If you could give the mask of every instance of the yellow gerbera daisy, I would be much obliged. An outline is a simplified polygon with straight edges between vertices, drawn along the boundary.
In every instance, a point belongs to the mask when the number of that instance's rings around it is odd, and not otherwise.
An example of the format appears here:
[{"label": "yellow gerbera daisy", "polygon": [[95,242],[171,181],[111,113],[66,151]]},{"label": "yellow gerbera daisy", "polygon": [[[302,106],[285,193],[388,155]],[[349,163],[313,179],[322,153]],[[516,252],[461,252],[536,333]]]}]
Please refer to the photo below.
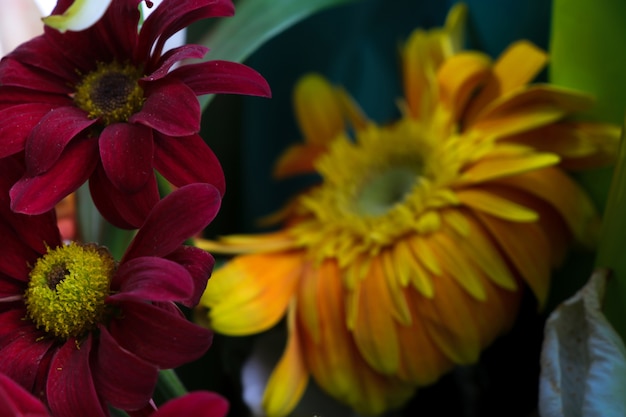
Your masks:
[{"label": "yellow gerbera daisy", "polygon": [[404,117],[384,127],[367,120],[345,92],[316,75],[305,76],[295,89],[295,109],[306,144],[291,147],[277,163],[276,174],[280,177],[311,171],[319,173],[323,182],[297,195],[279,215],[284,228],[268,234],[225,237],[216,242],[197,242],[209,251],[239,255],[213,275],[203,296],[201,314],[208,314],[208,324],[218,332],[230,335],[248,335],[269,329],[287,315],[289,336],[286,348],[270,379],[264,397],[264,406],[269,416],[285,416],[297,404],[311,375],[326,392],[362,413],[376,414],[403,404],[419,386],[433,382],[455,365],[477,362],[481,350],[512,325],[525,286],[529,287],[542,307],[548,294],[551,268],[560,262],[571,239],[587,244],[593,243],[596,216],[591,201],[563,169],[597,166],[609,162],[616,149],[620,129],[614,126],[566,121],[566,117],[591,105],[587,96],[550,85],[528,84],[546,64],[547,54],[526,41],[515,43],[494,62],[481,52],[461,51],[459,33],[464,7],[454,7],[443,30],[414,32],[402,50],[405,97],[400,104]]}]

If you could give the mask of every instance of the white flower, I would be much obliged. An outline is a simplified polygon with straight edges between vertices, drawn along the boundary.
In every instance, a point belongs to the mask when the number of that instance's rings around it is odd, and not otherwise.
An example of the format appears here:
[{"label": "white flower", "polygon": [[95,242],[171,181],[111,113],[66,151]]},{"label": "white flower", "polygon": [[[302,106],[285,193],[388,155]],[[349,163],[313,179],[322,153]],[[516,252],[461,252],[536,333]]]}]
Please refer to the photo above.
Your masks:
[{"label": "white flower", "polygon": [[592,275],[588,283],[574,296],[560,305],[550,316],[546,322],[545,335],[541,359],[541,367],[539,401],[539,412],[542,417],[626,417],[626,349],[623,342],[603,314],[601,307],[608,270],[597,270]]}]

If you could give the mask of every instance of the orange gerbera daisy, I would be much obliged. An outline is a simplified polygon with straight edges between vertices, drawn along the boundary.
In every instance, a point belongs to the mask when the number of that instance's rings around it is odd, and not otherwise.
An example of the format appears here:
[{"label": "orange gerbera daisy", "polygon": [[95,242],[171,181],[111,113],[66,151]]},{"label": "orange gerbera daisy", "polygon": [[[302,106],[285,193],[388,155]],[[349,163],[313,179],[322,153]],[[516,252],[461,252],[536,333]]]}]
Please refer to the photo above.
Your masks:
[{"label": "orange gerbera daisy", "polygon": [[276,174],[281,177],[315,170],[323,181],[296,196],[279,214],[283,227],[278,231],[258,235],[225,237],[216,242],[199,242],[206,250],[239,255],[214,274],[201,301],[210,326],[218,333],[244,335],[265,331],[287,316],[289,336],[286,348],[267,385],[263,404],[269,416],[285,416],[298,402],[310,376],[331,395],[362,413],[377,414],[404,403],[420,385],[432,383],[456,364],[476,363],[482,350],[513,324],[524,288],[529,287],[542,307],[548,294],[551,268],[560,263],[571,240],[592,245],[597,218],[592,203],[580,187],[565,173],[565,169],[597,166],[610,162],[617,145],[619,129],[615,126],[567,121],[566,117],[591,105],[588,96],[551,85],[528,84],[546,64],[547,54],[525,40],[514,44],[494,62],[483,53],[460,50],[460,28],[464,6],[455,7],[443,30],[414,32],[402,50],[405,97],[400,106],[404,117],[383,127],[366,119],[345,92],[315,75],[304,77],[295,90],[295,109],[306,143],[289,149],[277,163]]}]

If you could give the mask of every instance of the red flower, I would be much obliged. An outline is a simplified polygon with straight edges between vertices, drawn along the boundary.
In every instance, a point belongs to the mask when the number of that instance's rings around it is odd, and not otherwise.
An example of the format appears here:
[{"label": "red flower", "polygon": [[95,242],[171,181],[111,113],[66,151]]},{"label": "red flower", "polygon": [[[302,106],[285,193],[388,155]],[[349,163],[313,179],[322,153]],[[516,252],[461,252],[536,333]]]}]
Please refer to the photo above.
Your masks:
[{"label": "red flower", "polygon": [[105,248],[94,245],[75,243],[62,245],[53,211],[31,216],[11,212],[6,191],[20,170],[15,159],[7,157],[0,165],[0,239],[3,251],[0,261],[0,371],[17,381],[28,390],[42,396],[55,417],[91,416],[98,417],[108,416],[107,405],[126,410],[141,409],[150,401],[159,369],[174,368],[200,357],[210,346],[212,333],[188,321],[174,302],[190,307],[196,304],[205,287],[214,263],[211,256],[199,249],[181,244],[201,230],[215,217],[220,201],[220,193],[210,184],[193,184],[182,187],[161,200],[149,214],[120,261],[116,263]]},{"label": "red flower", "polygon": [[[159,410],[152,413],[149,417],[225,417],[228,410],[228,403],[224,398],[217,394],[205,391],[197,391],[172,400],[163,405]],[[4,417],[51,417],[45,405],[6,375],[0,373],[0,415]]]},{"label": "red flower", "polygon": [[[101,20],[87,30],[61,33],[46,26],[44,34],[20,46],[0,62],[0,158],[24,152],[26,172],[10,190],[13,211],[29,214],[42,214],[87,180],[95,203],[105,218],[119,227],[135,228],[141,225],[146,215],[159,198],[154,169],[177,187],[196,182],[211,183],[223,194],[224,188],[223,172],[216,157],[199,135],[201,112],[196,96],[211,93],[229,93],[270,96],[268,84],[257,72],[241,64],[224,61],[211,61],[184,65],[171,69],[179,61],[204,57],[208,49],[198,45],[186,45],[163,52],[164,42],[178,31],[203,18],[233,15],[234,9],[231,0],[164,0],[138,29],[140,0],[114,0]],[[70,6],[71,0],[60,0],[54,12],[58,15]]]}]

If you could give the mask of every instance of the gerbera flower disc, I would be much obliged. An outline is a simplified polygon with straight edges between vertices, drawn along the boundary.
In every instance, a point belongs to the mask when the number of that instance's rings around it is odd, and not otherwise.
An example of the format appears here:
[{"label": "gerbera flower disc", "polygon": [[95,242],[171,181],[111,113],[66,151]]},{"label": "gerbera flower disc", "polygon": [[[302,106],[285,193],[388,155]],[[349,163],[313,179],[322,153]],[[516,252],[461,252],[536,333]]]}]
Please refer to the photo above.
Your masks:
[{"label": "gerbera flower disc", "polygon": [[[211,61],[174,66],[184,60],[202,58],[209,49],[198,45],[184,45],[164,52],[164,44],[173,34],[199,19],[233,15],[234,7],[230,0],[175,1],[165,0],[139,25],[141,0],[113,0],[103,17],[94,25],[83,31],[62,33],[46,26],[44,34],[20,46],[0,62],[0,157],[23,153],[27,170],[11,189],[12,210],[28,214],[38,214],[48,210],[87,180],[95,203],[106,219],[120,227],[135,228],[141,225],[147,214],[159,198],[154,169],[176,186],[197,182],[211,183],[224,192],[223,172],[215,156],[199,135],[201,113],[197,95],[212,93],[230,93],[269,96],[269,86],[257,72],[241,64],[224,61]],[[58,1],[54,15],[62,14],[71,4],[70,0]]]},{"label": "gerbera flower disc", "polygon": [[192,184],[179,188],[156,204],[121,259],[117,262],[105,247],[77,242],[62,244],[53,211],[35,215],[16,214],[9,209],[8,190],[23,168],[12,156],[0,162],[0,224],[3,252],[0,263],[0,371],[42,399],[55,417],[108,416],[108,405],[125,410],[142,410],[150,401],[160,369],[173,368],[198,358],[210,347],[212,332],[188,321],[176,304],[195,307],[203,291],[214,264],[212,256],[197,248],[182,245],[185,240],[201,231],[215,217],[221,197],[219,191],[210,184]]},{"label": "gerbera flower disc", "polygon": [[418,386],[432,383],[454,365],[476,363],[482,350],[513,324],[524,289],[529,287],[542,307],[549,291],[551,268],[560,262],[571,240],[592,244],[597,219],[591,201],[563,169],[605,164],[614,156],[620,129],[615,126],[566,121],[566,117],[591,105],[588,96],[549,85],[528,85],[546,63],[546,53],[525,41],[513,44],[494,62],[483,53],[460,50],[459,27],[464,7],[454,7],[443,30],[413,32],[402,52],[405,97],[401,106],[403,118],[383,127],[366,119],[347,94],[316,75],[304,77],[295,90],[295,108],[306,142],[289,149],[279,161],[275,173],[280,177],[311,171],[319,173],[322,182],[298,195],[278,214],[284,228],[268,234],[227,236],[217,241],[198,241],[207,250],[239,255],[215,273],[201,301],[200,314],[208,314],[206,324],[218,332],[231,335],[248,335],[269,329],[286,315],[289,335],[286,348],[267,385],[263,404],[269,416],[287,415],[297,403],[311,375],[326,392],[360,412],[376,415],[405,402]]}]

